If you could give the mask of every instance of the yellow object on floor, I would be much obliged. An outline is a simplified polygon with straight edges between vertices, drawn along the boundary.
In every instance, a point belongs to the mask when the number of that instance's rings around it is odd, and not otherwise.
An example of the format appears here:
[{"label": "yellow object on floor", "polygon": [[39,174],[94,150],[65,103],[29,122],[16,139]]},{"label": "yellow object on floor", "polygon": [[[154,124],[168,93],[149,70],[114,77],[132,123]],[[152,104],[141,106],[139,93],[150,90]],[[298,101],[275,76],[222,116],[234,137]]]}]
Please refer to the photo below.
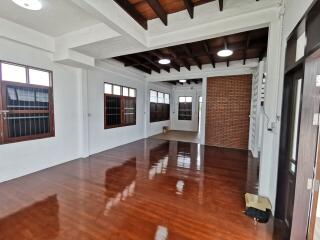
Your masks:
[{"label": "yellow object on floor", "polygon": [[267,209],[271,210],[272,207],[270,202],[268,198],[260,196],[253,194],[247,193],[245,194],[246,208],[253,208],[258,209],[262,211],[267,211]]}]

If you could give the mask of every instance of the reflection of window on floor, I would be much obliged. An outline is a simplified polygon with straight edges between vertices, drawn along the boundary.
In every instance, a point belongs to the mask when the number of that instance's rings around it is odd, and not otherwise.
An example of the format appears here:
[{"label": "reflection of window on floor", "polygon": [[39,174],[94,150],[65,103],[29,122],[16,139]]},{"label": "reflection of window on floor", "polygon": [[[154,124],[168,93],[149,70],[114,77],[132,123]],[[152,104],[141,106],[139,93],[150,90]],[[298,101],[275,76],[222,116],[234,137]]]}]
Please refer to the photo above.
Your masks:
[{"label": "reflection of window on floor", "polygon": [[165,174],[166,172],[167,167],[168,163],[168,156],[167,156],[162,159],[161,159],[150,168],[149,173],[149,180],[151,180],[158,174]]},{"label": "reflection of window on floor", "polygon": [[125,187],[125,188],[122,192],[116,193],[118,194],[114,197],[110,198],[107,202],[105,206],[104,215],[107,216],[109,212],[113,207],[117,206],[120,202],[121,201],[123,201],[127,200],[128,197],[132,197],[134,194],[136,182],[134,180],[132,183]]},{"label": "reflection of window on floor", "polygon": [[190,169],[191,165],[191,158],[190,154],[191,150],[191,145],[190,143],[182,142],[178,142],[178,147],[177,145],[178,150],[177,155],[177,167],[183,168],[187,168]]},{"label": "reflection of window on floor", "polygon": [[157,228],[157,230],[155,234],[155,238],[153,239],[158,240],[166,240],[168,236],[168,228],[164,226],[160,226],[160,224]]},{"label": "reflection of window on floor", "polygon": [[197,170],[199,171],[201,168],[201,146],[199,143],[197,146]]},{"label": "reflection of window on floor", "polygon": [[178,146],[177,163],[177,167],[190,169],[191,165],[190,148],[191,147],[190,143],[188,143],[178,142]]},{"label": "reflection of window on floor", "polygon": [[182,168],[186,168],[189,169],[191,165],[191,161],[190,156],[183,154],[178,154],[177,162],[177,166]]}]

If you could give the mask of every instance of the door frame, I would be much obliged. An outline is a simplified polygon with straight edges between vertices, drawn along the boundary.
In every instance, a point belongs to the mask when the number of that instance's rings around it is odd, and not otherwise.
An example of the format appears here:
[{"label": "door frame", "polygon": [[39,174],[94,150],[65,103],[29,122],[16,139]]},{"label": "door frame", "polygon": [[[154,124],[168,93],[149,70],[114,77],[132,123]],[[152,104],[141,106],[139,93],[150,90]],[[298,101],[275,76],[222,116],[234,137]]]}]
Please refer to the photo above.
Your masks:
[{"label": "door frame", "polygon": [[2,79],[1,62],[0,65],[0,145],[4,143],[4,121],[3,117],[4,117],[2,112],[4,108],[3,107],[2,87]]},{"label": "door frame", "polygon": [[320,99],[320,87],[316,87],[316,76],[320,74],[320,49],[305,59],[305,66],[302,102],[299,139],[300,143],[298,147],[298,155],[297,159],[298,161],[296,179],[296,184],[294,202],[293,216],[291,234],[291,239],[304,239],[307,237],[309,220],[312,186],[308,188],[309,183],[314,177],[314,170],[317,152],[318,131],[319,126],[313,124],[313,117],[314,113],[319,113]]},{"label": "door frame", "polygon": [[[315,226],[316,222],[317,215],[317,208],[320,207],[320,205],[318,205],[319,189],[319,185],[318,185],[320,178],[320,135],[318,134],[317,152],[317,156],[315,164],[315,175],[313,181],[314,185],[316,183],[317,185],[313,187],[312,192],[312,201],[310,211],[310,217],[309,221],[308,234],[307,239],[310,240],[314,239]],[[318,131],[319,133],[319,128]]]}]

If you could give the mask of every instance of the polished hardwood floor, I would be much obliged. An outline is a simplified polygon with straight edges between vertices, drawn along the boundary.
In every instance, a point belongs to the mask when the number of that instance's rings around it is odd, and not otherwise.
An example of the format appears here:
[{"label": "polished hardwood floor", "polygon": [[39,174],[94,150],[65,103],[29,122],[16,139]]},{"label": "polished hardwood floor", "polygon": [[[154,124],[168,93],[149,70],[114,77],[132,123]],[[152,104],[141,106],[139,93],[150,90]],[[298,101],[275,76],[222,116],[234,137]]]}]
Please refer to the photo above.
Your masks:
[{"label": "polished hardwood floor", "polygon": [[188,142],[195,143],[200,143],[200,136],[198,132],[186,131],[182,131],[170,130],[165,133],[158,134],[150,137],[150,138],[157,139],[172,141]]},{"label": "polished hardwood floor", "polygon": [[255,192],[257,184],[257,161],[249,156],[247,151],[232,150],[203,146],[197,144],[153,139],[145,139],[97,154],[85,159],[77,160],[4,183],[0,184],[0,240],[150,240],[180,240],[184,239],[199,240],[249,240],[281,239],[277,232],[278,226],[271,218],[268,224],[255,224],[253,220],[243,214],[244,204],[244,195],[246,191]]}]

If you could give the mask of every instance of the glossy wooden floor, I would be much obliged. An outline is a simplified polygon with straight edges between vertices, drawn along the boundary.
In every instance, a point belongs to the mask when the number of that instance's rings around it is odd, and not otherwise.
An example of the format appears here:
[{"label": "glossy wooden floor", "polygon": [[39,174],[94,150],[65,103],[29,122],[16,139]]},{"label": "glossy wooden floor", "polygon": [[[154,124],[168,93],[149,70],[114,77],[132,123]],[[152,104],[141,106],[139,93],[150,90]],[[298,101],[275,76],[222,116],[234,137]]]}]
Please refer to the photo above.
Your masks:
[{"label": "glossy wooden floor", "polygon": [[198,133],[199,132],[183,131],[170,130],[170,131],[156,135],[155,135],[150,138],[156,139],[174,141],[188,142],[195,143],[200,143],[200,137]]},{"label": "glossy wooden floor", "polygon": [[256,161],[250,158],[246,151],[220,149],[213,147],[205,147],[192,143],[174,142],[152,139],[148,139],[126,145],[98,154],[86,159],[78,160],[8,182],[0,184],[0,240],[130,240],[180,240],[184,239],[201,240],[216,240],[281,239],[274,234],[274,224],[272,220],[267,224],[256,224],[242,213],[244,206],[243,195],[248,188],[251,192],[256,190],[257,166]]}]

